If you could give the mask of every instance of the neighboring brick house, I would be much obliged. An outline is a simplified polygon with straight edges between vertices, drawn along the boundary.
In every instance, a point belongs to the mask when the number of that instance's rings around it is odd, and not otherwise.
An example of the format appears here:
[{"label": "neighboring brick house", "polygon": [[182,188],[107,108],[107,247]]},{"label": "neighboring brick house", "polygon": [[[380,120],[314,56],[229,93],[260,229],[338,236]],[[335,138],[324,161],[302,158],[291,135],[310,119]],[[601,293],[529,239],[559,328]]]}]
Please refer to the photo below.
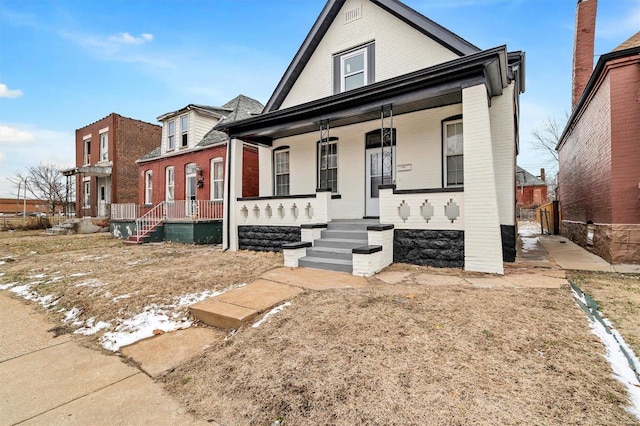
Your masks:
[{"label": "neighboring brick house", "polygon": [[517,208],[530,208],[537,207],[547,202],[547,185],[545,181],[545,170],[541,168],[541,173],[540,177],[536,177],[519,166],[518,165],[516,172],[516,202]]},{"label": "neighboring brick house", "polygon": [[561,233],[582,246],[593,245],[593,252],[612,263],[640,263],[640,31],[611,52],[601,56],[592,72],[596,0],[578,3],[574,67],[587,64],[590,72],[586,75],[579,70],[574,71],[573,110],[557,147],[559,154],[559,195],[562,217],[560,228]]},{"label": "neighboring brick house", "polygon": [[[240,95],[220,107],[191,104],[178,110],[157,117],[162,124],[162,136],[161,143],[137,161],[138,171],[137,175],[138,183],[137,207],[133,211],[131,206],[120,206],[112,218],[127,220],[152,215],[156,216],[156,226],[163,226],[163,238],[176,241],[204,243],[220,242],[221,238],[225,187],[225,177],[228,135],[213,128],[217,124],[251,117],[261,113],[263,105],[257,101],[244,95]],[[258,196],[258,181],[259,175],[258,148],[250,146],[243,146],[243,184],[242,193],[248,196]],[[174,229],[184,228],[188,222],[190,231],[188,235],[183,232],[179,238],[174,238]],[[141,230],[135,236],[136,242],[144,242],[145,232]],[[131,236],[129,231],[124,235],[121,227],[115,232],[121,236]]]},{"label": "neighboring brick house", "polygon": [[[369,276],[395,261],[502,274],[505,262],[515,260],[515,178],[520,94],[524,92],[525,53],[508,51],[505,45],[482,50],[397,0],[329,0],[281,79],[261,115],[216,126],[233,137],[229,163],[232,182],[224,246],[229,249],[284,250],[285,265],[339,270]],[[242,159],[237,155],[241,141],[259,146],[260,164],[259,197],[245,197],[241,190],[242,179],[233,171],[242,169]]]},{"label": "neighboring brick house", "polygon": [[111,203],[135,203],[138,197],[138,169],[135,161],[159,143],[162,130],[160,126],[125,117],[113,113],[91,124],[76,130],[76,168],[64,171],[65,176],[76,176],[76,217],[110,217]]}]

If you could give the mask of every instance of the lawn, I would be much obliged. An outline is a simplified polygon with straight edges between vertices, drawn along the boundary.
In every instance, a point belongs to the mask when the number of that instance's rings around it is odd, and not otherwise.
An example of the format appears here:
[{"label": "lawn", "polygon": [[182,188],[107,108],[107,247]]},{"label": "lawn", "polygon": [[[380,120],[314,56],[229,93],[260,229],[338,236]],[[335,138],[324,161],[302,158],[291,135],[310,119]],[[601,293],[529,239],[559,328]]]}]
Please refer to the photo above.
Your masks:
[{"label": "lawn", "polygon": [[[366,288],[319,292],[307,291],[259,327],[243,327],[221,342],[159,378],[169,392],[199,418],[225,424],[318,424],[532,424],[637,425],[639,420],[626,411],[627,392],[612,376],[600,341],[589,329],[584,313],[577,307],[569,287],[553,289],[478,288],[463,284],[437,285],[436,273],[456,274],[462,271],[393,265],[392,269],[435,275],[433,282],[411,279],[392,285],[371,277]],[[110,325],[87,338],[88,344],[100,349],[103,335],[114,332],[120,322],[155,306],[177,321],[191,321],[179,299],[213,293],[248,282],[270,268],[283,265],[281,255],[266,253],[223,253],[217,246],[194,246],[166,243],[128,247],[106,235],[46,237],[32,234],[0,233],[0,283],[7,292],[26,285],[25,293],[45,308],[48,314],[61,324],[60,332],[73,332],[101,322]],[[618,298],[593,295],[613,318]],[[62,322],[75,307],[78,317]],[[629,315],[629,331],[634,327]]]}]

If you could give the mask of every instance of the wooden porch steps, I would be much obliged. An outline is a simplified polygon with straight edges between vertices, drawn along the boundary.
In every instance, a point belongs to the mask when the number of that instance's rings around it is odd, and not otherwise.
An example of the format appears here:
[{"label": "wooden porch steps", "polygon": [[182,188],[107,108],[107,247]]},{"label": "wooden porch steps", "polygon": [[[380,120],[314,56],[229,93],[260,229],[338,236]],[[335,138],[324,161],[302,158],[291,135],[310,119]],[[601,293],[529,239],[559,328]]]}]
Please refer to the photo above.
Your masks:
[{"label": "wooden porch steps", "polygon": [[337,220],[327,223],[327,229],[321,232],[321,238],[314,241],[313,246],[306,249],[306,256],[298,259],[298,266],[309,268],[344,272],[353,273],[352,249],[362,247],[368,245],[368,234],[367,227],[379,223],[379,221],[374,219],[364,219],[362,220]]}]

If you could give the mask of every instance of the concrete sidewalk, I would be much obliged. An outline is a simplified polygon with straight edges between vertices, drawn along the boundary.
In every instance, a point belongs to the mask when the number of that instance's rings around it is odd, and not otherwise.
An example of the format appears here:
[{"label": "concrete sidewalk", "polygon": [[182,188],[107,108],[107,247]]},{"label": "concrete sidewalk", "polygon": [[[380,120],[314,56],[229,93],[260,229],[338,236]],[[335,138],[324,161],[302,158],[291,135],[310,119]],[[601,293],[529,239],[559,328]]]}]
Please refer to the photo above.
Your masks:
[{"label": "concrete sidewalk", "polygon": [[67,335],[54,338],[47,330],[54,326],[30,306],[11,298],[2,291],[0,295],[0,397],[0,425],[29,424],[70,424],[113,425],[124,424],[187,425],[201,424],[189,415],[150,378],[138,369],[123,363],[119,357],[106,355],[80,346]]},{"label": "concrete sidewalk", "polygon": [[565,237],[553,235],[544,235],[539,237],[539,241],[546,250],[551,258],[563,269],[568,270],[598,271],[603,272],[636,273],[640,273],[640,265],[612,265],[603,259],[571,241]]}]

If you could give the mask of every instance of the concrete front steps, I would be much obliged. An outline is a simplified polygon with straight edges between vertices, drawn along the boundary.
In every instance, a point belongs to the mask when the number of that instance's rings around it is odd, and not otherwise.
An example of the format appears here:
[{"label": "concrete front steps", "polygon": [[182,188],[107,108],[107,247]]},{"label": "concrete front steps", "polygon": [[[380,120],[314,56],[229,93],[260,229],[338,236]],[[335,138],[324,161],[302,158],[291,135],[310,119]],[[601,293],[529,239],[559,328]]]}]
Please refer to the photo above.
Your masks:
[{"label": "concrete front steps", "polygon": [[361,220],[335,220],[327,224],[327,229],[321,232],[321,238],[314,240],[313,247],[306,248],[306,256],[299,259],[298,266],[302,267],[351,273],[353,272],[353,258],[352,249],[363,247],[368,245],[368,235],[367,226],[380,224],[377,219],[363,219]]}]

